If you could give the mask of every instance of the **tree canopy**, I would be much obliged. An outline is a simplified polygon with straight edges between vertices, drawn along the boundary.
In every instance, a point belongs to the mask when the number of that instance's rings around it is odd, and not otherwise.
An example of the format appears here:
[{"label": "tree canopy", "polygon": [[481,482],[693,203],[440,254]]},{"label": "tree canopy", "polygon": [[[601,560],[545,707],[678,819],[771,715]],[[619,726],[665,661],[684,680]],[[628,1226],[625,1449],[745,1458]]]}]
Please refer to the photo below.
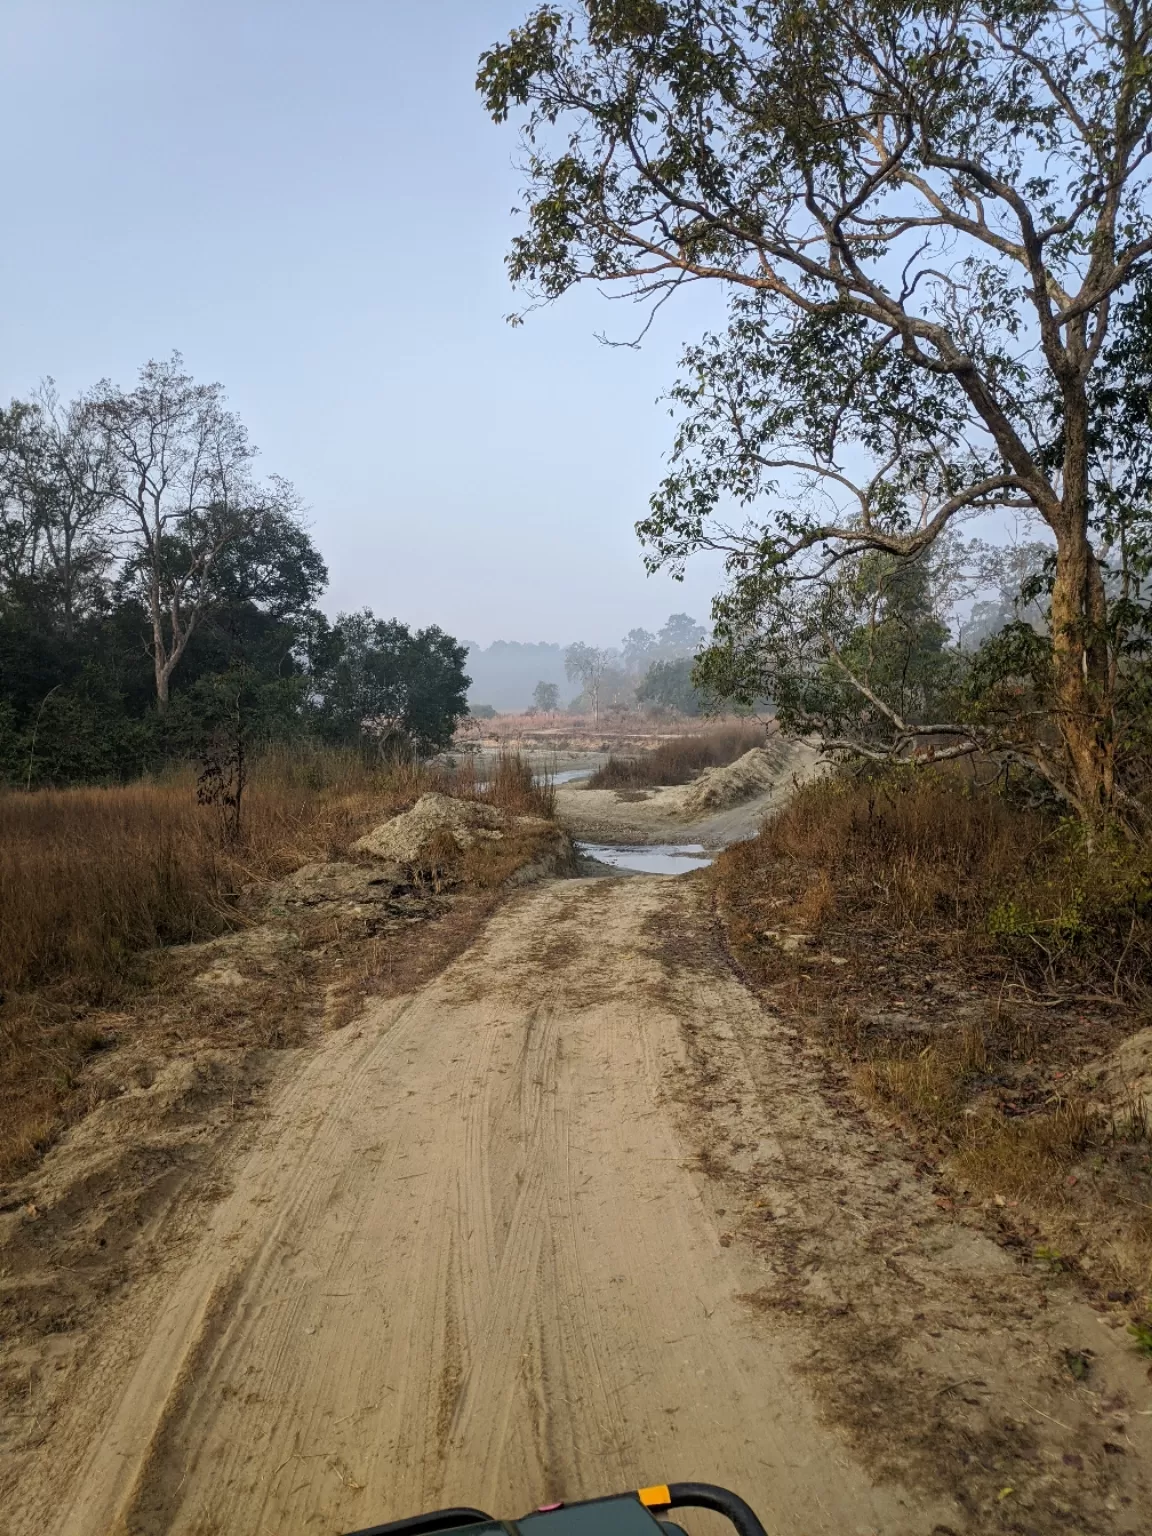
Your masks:
[{"label": "tree canopy", "polygon": [[[396,620],[387,625],[363,615],[332,628],[318,607],[328,573],[302,517],[298,498],[287,480],[254,475],[254,452],[239,419],[227,410],[221,386],[196,384],[175,358],[146,365],[131,391],[103,382],[70,403],[61,401],[51,382],[0,412],[0,781],[32,786],[127,777],[176,757],[198,758],[269,740],[321,735],[373,745],[384,731],[410,751],[434,750],[444,745],[463,710],[462,648],[436,627],[412,634]],[[364,691],[364,710],[357,715],[353,681]]]},{"label": "tree canopy", "polygon": [[332,660],[316,677],[318,715],[322,730],[330,739],[357,742],[365,735],[376,743],[382,755],[428,755],[449,745],[459,721],[468,714],[466,693],[470,680],[463,670],[468,650],[435,625],[414,631],[400,621],[377,619],[369,609],[339,615],[334,630]]},{"label": "tree canopy", "polygon": [[644,705],[673,710],[688,717],[698,716],[702,712],[703,700],[692,679],[693,661],[686,656],[678,659],[654,661],[638,684],[636,690],[637,700]]},{"label": "tree canopy", "polygon": [[1033,517],[1052,544],[1043,688],[1031,673],[1037,720],[1000,738],[988,720],[888,718],[890,749],[910,752],[927,736],[958,753],[1001,745],[1028,760],[1089,819],[1131,801],[1117,681],[1133,626],[1120,638],[1106,569],[1116,517],[1101,486],[1105,459],[1116,465],[1130,558],[1148,507],[1132,500],[1123,439],[1098,384],[1120,337],[1144,333],[1135,303],[1152,248],[1148,187],[1152,91],[1149,3],[1055,5],[1054,0],[847,0],[587,0],[581,5],[544,5],[481,60],[478,84],[493,118],[520,117],[525,141],[526,227],[512,242],[510,274],[538,299],[554,299],[585,279],[659,307],[689,283],[720,282],[732,298],[729,328],[690,349],[675,397],[682,416],[671,470],[640,527],[652,565],[677,569],[700,548],[724,552],[732,585],[717,614],[718,642],[734,652],[758,643],[801,594],[867,578],[871,556],[915,562],[960,519],[977,514]]}]

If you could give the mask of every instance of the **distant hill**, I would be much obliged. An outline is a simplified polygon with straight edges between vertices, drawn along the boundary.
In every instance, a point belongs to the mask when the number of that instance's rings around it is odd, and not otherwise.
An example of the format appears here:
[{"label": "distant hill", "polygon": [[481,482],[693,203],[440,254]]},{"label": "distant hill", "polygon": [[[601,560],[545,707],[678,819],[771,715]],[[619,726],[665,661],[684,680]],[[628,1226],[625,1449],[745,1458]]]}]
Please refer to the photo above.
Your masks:
[{"label": "distant hill", "polygon": [[499,712],[522,712],[531,705],[534,687],[541,681],[558,684],[563,702],[579,692],[579,685],[570,684],[564,671],[563,648],[560,644],[496,641],[485,649],[469,642],[466,670],[472,679],[467,695],[471,704],[490,704]]}]

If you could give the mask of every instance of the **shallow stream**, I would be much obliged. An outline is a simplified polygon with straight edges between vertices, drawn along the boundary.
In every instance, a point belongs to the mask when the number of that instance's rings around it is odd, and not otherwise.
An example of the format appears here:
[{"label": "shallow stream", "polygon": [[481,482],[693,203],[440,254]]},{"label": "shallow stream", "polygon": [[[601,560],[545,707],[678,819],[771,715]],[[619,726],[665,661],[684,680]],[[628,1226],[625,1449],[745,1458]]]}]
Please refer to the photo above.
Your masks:
[{"label": "shallow stream", "polygon": [[616,868],[648,874],[676,875],[709,866],[713,861],[713,856],[707,853],[702,844],[632,845],[604,845],[577,841],[576,848],[580,854]]}]

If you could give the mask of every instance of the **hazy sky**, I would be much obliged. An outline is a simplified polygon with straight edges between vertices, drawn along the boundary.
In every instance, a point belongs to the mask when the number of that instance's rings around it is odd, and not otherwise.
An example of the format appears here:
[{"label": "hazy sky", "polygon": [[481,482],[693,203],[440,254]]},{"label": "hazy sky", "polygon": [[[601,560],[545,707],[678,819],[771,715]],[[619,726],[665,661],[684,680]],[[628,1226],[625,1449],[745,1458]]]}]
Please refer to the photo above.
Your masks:
[{"label": "hazy sky", "polygon": [[0,395],[24,394],[46,373],[68,394],[106,375],[127,385],[141,361],[179,349],[197,378],[221,380],[262,451],[264,468],[292,479],[308,502],[314,535],[330,566],[329,610],[363,605],[418,623],[437,622],[463,638],[614,642],[634,622],[654,627],[674,608],[705,619],[718,568],[700,565],[683,585],[645,576],[633,527],[659,477],[672,426],[657,397],[672,378],[679,346],[705,324],[705,301],[668,309],[641,352],[602,347],[594,333],[633,334],[638,313],[587,291],[510,329],[503,317],[518,304],[502,268],[518,187],[516,132],[486,119],[473,86],[478,54],[526,16],[532,0],[5,0],[0,10],[0,82],[6,233],[0,255]]}]

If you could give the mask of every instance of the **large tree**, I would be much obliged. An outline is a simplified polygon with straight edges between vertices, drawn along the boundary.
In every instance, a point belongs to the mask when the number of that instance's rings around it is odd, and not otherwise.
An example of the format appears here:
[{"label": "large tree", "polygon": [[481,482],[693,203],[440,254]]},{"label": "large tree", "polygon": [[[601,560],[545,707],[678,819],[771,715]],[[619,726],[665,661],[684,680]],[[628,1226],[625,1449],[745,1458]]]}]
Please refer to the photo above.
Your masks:
[{"label": "large tree", "polygon": [[676,710],[686,716],[693,717],[701,715],[703,700],[692,679],[693,662],[691,657],[682,657],[678,659],[654,661],[638,684],[635,691],[637,701],[644,705]]},{"label": "large tree", "polygon": [[[247,480],[226,505],[209,506],[200,520],[160,495],[161,537],[151,548],[124,505],[140,489],[126,486],[124,449],[113,429],[123,426],[122,396],[107,385],[65,404],[48,380],[30,399],[0,411],[0,777],[26,784],[63,783],[135,773],[178,752],[197,751],[224,689],[230,699],[242,677],[245,726],[261,737],[298,732],[307,718],[309,651],[327,627],[314,605],[328,578],[323,562],[298,518],[292,488],[277,480],[261,490]],[[154,476],[173,469],[179,428],[155,409]],[[158,712],[154,591],[158,581],[162,599],[161,642],[172,699]]]},{"label": "large tree", "polygon": [[580,681],[582,692],[592,707],[594,724],[598,723],[600,698],[606,677],[616,657],[612,651],[591,646],[583,642],[574,642],[564,651],[564,662],[566,675],[570,682]]},{"label": "large tree", "polygon": [[[169,359],[144,365],[135,388],[126,391],[106,382],[96,387],[86,404],[107,442],[126,571],[138,589],[148,614],[157,706],[167,708],[173,675],[201,621],[226,597],[234,579],[227,551],[238,543],[283,542],[283,530],[296,521],[297,507],[292,487],[280,479],[261,486],[252,476],[255,451],[238,416],[225,407],[222,385],[197,383],[184,369],[179,353]],[[270,540],[262,531],[269,524]]]},{"label": "large tree", "polygon": [[[702,546],[728,554],[740,624],[756,623],[756,592],[767,609],[869,553],[915,561],[959,518],[1010,509],[1046,524],[1054,550],[1044,697],[1061,744],[1058,760],[1036,758],[1087,819],[1107,813],[1119,799],[1116,630],[1097,539],[1094,456],[1106,435],[1096,378],[1115,306],[1146,269],[1152,246],[1147,161],[1152,123],[1152,4],[1147,0],[1061,4],[1046,0],[587,0],[579,6],[544,5],[480,63],[479,88],[497,121],[522,111],[526,131],[527,229],[512,243],[511,276],[550,300],[586,279],[659,302],[690,282],[719,282],[735,297],[730,330],[689,357],[678,460],[642,528],[653,563],[676,566]],[[927,721],[953,731],[964,751],[965,722]]]}]

